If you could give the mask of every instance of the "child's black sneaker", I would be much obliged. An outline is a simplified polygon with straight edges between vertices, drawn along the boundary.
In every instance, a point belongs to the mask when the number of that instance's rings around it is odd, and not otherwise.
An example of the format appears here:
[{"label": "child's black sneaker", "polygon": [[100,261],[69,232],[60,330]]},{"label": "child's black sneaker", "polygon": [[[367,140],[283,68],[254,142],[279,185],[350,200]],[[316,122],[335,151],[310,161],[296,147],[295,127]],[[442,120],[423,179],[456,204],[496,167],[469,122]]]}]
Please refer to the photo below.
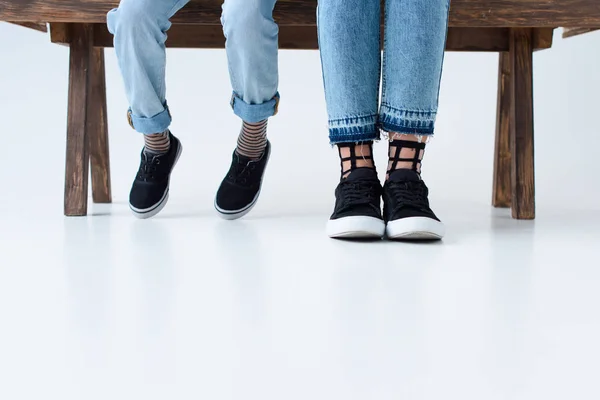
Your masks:
[{"label": "child's black sneaker", "polygon": [[229,171],[219,187],[214,204],[215,208],[221,217],[228,220],[234,220],[243,217],[255,206],[260,194],[264,173],[270,156],[271,146],[268,140],[267,145],[263,154],[259,160],[253,160],[233,152],[232,161]]},{"label": "child's black sneaker", "polygon": [[180,156],[182,151],[182,147],[180,141],[173,135],[169,131],[170,139],[170,147],[167,153],[159,155],[152,154],[143,150],[141,154],[141,161],[138,173],[134,181],[131,189],[129,202],[131,210],[135,216],[141,219],[151,218],[160,212],[165,206],[169,197],[169,193],[170,175]]},{"label": "child's black sneaker", "polygon": [[442,239],[445,233],[445,227],[430,208],[428,197],[428,189],[418,173],[408,169],[399,169],[390,173],[388,180],[383,187],[384,217],[387,224],[386,231],[388,239],[411,240],[431,240]]},{"label": "child's black sneaker", "polygon": [[340,182],[335,191],[336,201],[334,211],[327,225],[327,233],[329,237],[334,238],[365,239],[372,238],[381,238],[384,234],[385,226],[381,213],[381,200],[382,188],[375,169],[370,168],[356,168],[349,175]]}]

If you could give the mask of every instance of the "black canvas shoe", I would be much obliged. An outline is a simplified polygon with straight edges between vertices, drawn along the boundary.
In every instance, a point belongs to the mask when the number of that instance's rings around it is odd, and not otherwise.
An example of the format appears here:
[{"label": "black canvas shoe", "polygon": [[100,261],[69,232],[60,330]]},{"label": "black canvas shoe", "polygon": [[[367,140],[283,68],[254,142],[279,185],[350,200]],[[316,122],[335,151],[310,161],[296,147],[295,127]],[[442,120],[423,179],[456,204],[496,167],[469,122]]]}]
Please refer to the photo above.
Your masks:
[{"label": "black canvas shoe", "polygon": [[391,173],[383,188],[384,218],[387,224],[386,231],[388,239],[417,240],[431,240],[442,239],[445,233],[445,227],[430,208],[428,197],[428,189],[418,173],[408,169],[399,169]]},{"label": "black canvas shoe", "polygon": [[370,168],[357,168],[341,181],[335,191],[336,201],[334,211],[327,225],[327,235],[332,238],[351,238],[356,239],[381,238],[384,234],[385,226],[381,213],[381,200],[382,188],[375,170]]},{"label": "black canvas shoe", "polygon": [[258,160],[252,160],[246,157],[239,155],[234,151],[230,168],[226,176],[219,187],[215,200],[215,208],[221,217],[228,220],[234,220],[245,216],[255,206],[260,194],[264,173],[270,156],[271,146],[269,140],[262,157]]},{"label": "black canvas shoe", "polygon": [[180,141],[169,132],[170,140],[170,148],[167,153],[160,155],[155,155],[142,151],[140,167],[131,189],[129,203],[132,211],[136,217],[143,219],[151,218],[160,212],[165,206],[168,200],[169,194],[170,175],[182,152],[182,147]]}]

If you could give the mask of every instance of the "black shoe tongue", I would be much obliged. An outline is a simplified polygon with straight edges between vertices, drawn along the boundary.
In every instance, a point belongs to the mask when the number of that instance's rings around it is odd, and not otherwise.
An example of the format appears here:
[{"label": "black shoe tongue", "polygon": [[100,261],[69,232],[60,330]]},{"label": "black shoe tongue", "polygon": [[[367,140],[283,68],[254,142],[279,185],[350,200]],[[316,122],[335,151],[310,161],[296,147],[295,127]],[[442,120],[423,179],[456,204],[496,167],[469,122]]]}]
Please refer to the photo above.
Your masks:
[{"label": "black shoe tongue", "polygon": [[355,169],[347,176],[346,180],[350,181],[362,179],[373,179],[373,178],[377,179],[377,174],[375,170],[371,168],[363,167]]},{"label": "black shoe tongue", "polygon": [[416,182],[421,180],[420,175],[416,172],[412,170],[408,169],[399,169],[392,172],[389,176],[389,180],[395,182]]}]

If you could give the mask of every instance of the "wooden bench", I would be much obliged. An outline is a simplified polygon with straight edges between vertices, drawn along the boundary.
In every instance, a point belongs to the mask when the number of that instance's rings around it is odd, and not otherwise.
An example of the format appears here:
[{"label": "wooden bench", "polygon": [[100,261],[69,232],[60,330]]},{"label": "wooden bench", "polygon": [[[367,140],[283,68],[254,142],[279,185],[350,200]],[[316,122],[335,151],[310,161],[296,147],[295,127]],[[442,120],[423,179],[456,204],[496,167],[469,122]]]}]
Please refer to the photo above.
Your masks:
[{"label": "wooden bench", "polygon": [[[500,52],[497,121],[492,204],[496,207],[512,207],[513,218],[532,220],[535,216],[533,95],[532,55],[535,50],[551,48],[554,29],[560,27],[575,28],[577,32],[590,31],[600,27],[600,0],[452,0],[447,47],[449,51]],[[82,216],[87,214],[89,164],[91,168],[93,202],[111,203],[110,169],[108,143],[104,57],[103,48],[112,46],[112,38],[105,25],[107,12],[118,5],[118,0],[0,0],[0,21],[7,21],[42,30],[48,25],[52,42],[70,46],[66,172],[64,210],[66,216]],[[222,0],[193,0],[174,17],[167,45],[178,48],[223,48],[224,40],[219,20]],[[278,0],[275,17],[280,26],[280,47],[284,49],[317,49],[315,0]]]}]

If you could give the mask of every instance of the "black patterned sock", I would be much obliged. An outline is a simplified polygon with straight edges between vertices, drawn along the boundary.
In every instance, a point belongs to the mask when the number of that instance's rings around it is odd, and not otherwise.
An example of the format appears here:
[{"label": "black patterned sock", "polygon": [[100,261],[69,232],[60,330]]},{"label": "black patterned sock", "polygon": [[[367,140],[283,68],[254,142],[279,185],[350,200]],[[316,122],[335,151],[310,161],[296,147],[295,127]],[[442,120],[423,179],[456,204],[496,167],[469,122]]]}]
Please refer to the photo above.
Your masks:
[{"label": "black patterned sock", "polygon": [[261,158],[267,146],[267,124],[268,120],[264,120],[257,123],[251,123],[243,122],[242,128],[238,140],[236,150],[237,154],[247,157],[253,160],[257,160]]}]

